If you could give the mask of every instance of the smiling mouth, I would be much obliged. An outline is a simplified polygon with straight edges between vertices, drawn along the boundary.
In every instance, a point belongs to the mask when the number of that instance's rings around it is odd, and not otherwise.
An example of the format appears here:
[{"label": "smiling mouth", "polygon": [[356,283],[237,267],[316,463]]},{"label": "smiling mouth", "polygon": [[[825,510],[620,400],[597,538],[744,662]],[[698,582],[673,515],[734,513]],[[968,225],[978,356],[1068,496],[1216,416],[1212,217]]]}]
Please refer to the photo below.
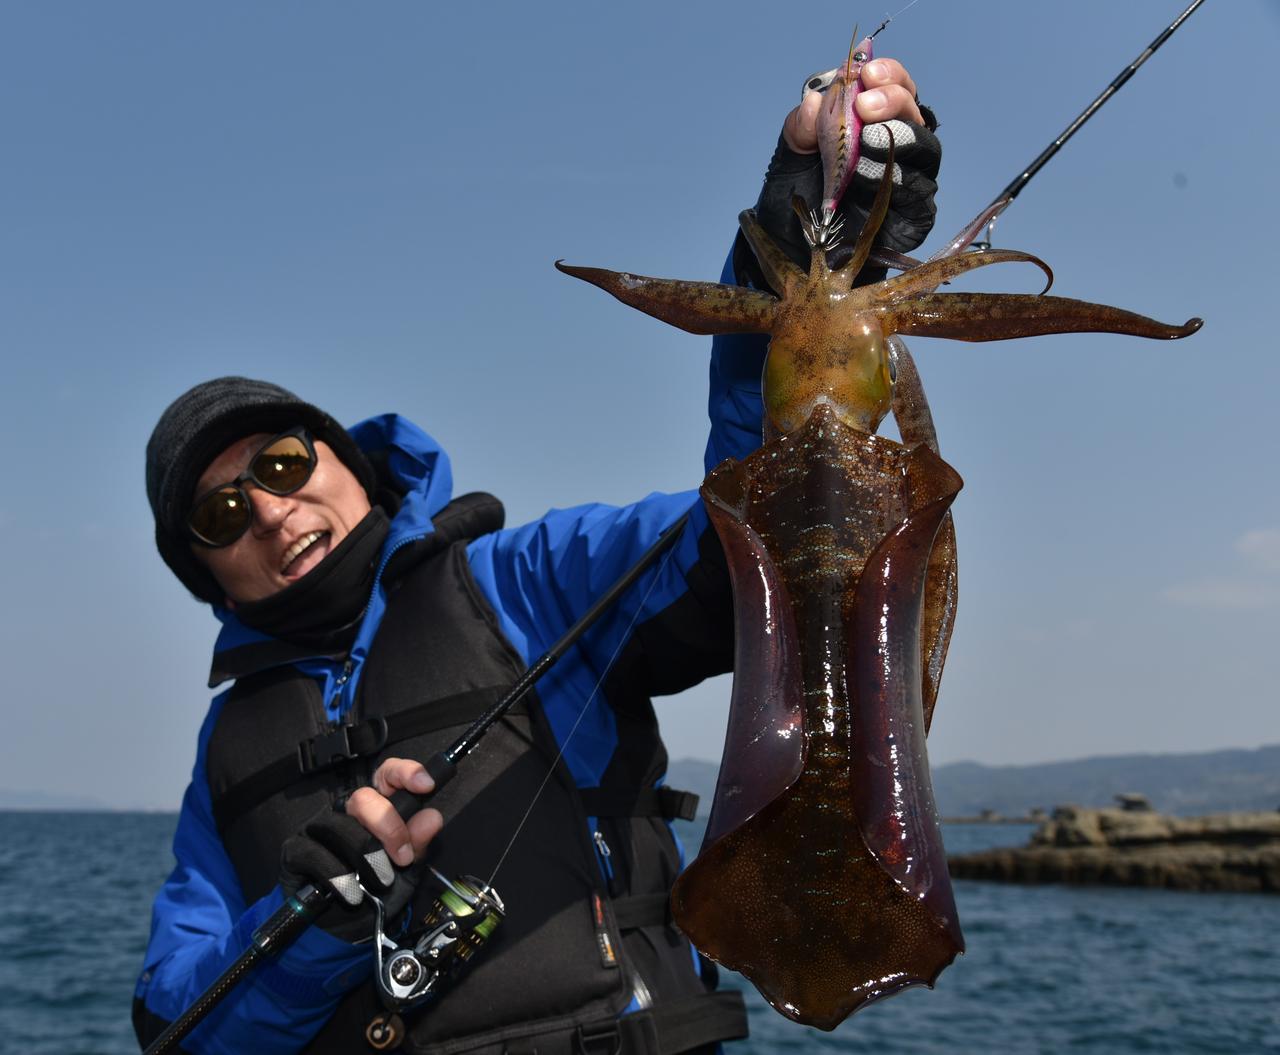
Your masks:
[{"label": "smiling mouth", "polygon": [[282,575],[288,576],[291,569],[295,568],[302,556],[318,542],[328,537],[328,532],[322,531],[313,531],[302,536],[287,548],[282,557],[280,571]]}]

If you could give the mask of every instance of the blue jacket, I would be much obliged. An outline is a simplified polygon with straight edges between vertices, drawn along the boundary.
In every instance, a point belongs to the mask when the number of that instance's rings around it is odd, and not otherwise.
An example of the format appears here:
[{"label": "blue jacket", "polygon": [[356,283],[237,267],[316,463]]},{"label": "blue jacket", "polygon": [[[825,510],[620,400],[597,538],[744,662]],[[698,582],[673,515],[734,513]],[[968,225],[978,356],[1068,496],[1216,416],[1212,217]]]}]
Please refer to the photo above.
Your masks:
[{"label": "blue jacket", "polygon": [[[540,683],[539,699],[579,786],[597,785],[618,740],[611,710],[592,694],[634,625],[668,606],[687,590],[684,574],[696,559],[697,539],[708,523],[700,501],[693,491],[673,495],[653,494],[623,509],[597,505],[552,511],[533,523],[481,536],[466,548],[472,574],[500,621],[503,632],[527,664],[540,656],[663,531],[688,510],[690,522],[668,558],[641,578],[604,619]],[[280,888],[246,905],[236,873],[216,831],[205,764],[209,738],[227,693],[215,697],[199,738],[192,780],[185,795],[173,845],[176,866],[154,901],[150,943],[136,993],[150,1014],[169,1021],[178,1017],[248,944],[252,932],[283,903]],[[343,994],[369,976],[373,962],[369,945],[351,946],[313,927],[277,959],[265,965],[183,1044],[192,1052],[292,1052],[304,1047],[331,1014]],[[451,500],[450,460],[431,437],[400,417],[390,414],[363,422],[350,431],[365,450],[390,450],[389,467],[406,494],[383,549],[382,567],[397,548],[432,531],[432,518]],[[762,405],[759,386],[765,339],[736,336],[713,340],[709,400],[711,427],[705,458],[708,470],[728,457],[743,457],[759,446]],[[334,719],[352,706],[362,667],[386,606],[380,574],[349,660],[350,676],[340,686],[337,662],[308,660],[304,669],[319,680]],[[227,611],[214,609],[223,625],[215,652],[261,638]]]}]

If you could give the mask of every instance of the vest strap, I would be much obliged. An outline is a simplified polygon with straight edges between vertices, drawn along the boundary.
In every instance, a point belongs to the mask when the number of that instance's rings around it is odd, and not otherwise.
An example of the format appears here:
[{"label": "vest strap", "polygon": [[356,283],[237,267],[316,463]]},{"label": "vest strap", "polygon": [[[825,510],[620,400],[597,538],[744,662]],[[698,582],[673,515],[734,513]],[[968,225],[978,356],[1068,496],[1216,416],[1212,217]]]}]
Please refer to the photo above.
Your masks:
[{"label": "vest strap", "polygon": [[697,794],[664,786],[656,788],[635,789],[579,788],[586,813],[590,816],[603,817],[659,817],[669,820],[679,819],[689,821],[695,820],[699,798]]},{"label": "vest strap", "polygon": [[522,1040],[508,1040],[503,1046],[503,1055],[537,1055],[539,1051],[569,1052],[573,1055],[673,1055],[748,1036],[748,1022],[742,995],[736,991],[727,990],[706,993],[664,1003],[614,1019],[589,1022],[573,1027],[568,1033],[542,1034]]},{"label": "vest strap", "polygon": [[741,993],[725,990],[665,1002],[611,1021],[583,1025],[576,1028],[571,1049],[575,1055],[675,1055],[718,1042],[745,1038],[748,1034],[747,1016]]},{"label": "vest strap", "polygon": [[647,926],[661,926],[671,922],[670,901],[669,892],[654,894],[621,896],[611,899],[610,903],[619,928],[624,931],[637,929]]},{"label": "vest strap", "polygon": [[[355,722],[334,724],[321,733],[300,741],[294,751],[273,761],[214,797],[213,809],[219,832],[224,831],[250,809],[305,777],[356,759],[372,757],[391,745],[428,733],[468,723],[485,711],[505,690],[502,686],[469,691],[415,706],[387,716],[377,715]],[[521,701],[508,714],[527,713],[527,706]]]}]

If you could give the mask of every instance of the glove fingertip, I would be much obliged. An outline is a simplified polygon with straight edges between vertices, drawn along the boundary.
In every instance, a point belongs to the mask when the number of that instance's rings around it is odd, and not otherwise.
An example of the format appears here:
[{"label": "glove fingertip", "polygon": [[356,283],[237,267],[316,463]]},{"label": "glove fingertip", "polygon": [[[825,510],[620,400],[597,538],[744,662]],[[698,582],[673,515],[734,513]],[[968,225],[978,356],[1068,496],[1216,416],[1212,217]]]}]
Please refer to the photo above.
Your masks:
[{"label": "glove fingertip", "polygon": [[364,859],[371,869],[378,880],[384,888],[389,888],[395,880],[395,870],[385,850],[380,848],[375,851],[365,854]]},{"label": "glove fingertip", "polygon": [[329,878],[330,885],[343,901],[351,907],[356,907],[364,900],[364,894],[356,873],[348,873]]}]

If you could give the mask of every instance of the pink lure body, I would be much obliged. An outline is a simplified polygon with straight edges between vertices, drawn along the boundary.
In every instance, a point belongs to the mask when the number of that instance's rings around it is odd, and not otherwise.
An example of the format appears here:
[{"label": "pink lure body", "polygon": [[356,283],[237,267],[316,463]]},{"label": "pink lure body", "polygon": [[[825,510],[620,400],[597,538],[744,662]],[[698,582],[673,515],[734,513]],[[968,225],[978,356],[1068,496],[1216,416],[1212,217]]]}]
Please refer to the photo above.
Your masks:
[{"label": "pink lure body", "polygon": [[871,37],[865,37],[850,53],[849,59],[825,91],[827,97],[820,107],[817,124],[818,145],[822,161],[824,178],[821,208],[821,220],[824,227],[829,225],[857,166],[860,154],[862,122],[856,113],[855,101],[862,88],[860,77],[863,66],[873,58]]}]

